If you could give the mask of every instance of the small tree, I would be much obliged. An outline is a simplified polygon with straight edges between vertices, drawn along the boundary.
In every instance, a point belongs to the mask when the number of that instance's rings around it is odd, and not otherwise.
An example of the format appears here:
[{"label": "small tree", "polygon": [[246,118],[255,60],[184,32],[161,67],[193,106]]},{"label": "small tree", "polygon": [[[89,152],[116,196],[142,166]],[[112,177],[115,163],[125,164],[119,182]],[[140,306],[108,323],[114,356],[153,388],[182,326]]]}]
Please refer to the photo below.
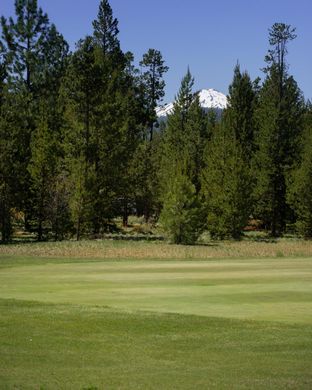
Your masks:
[{"label": "small tree", "polygon": [[164,201],[164,206],[160,218],[160,220],[171,241],[176,244],[194,244],[201,233],[203,228],[201,208],[196,195],[196,189],[187,176],[180,171],[177,171]]},{"label": "small tree", "polygon": [[250,196],[251,188],[250,171],[248,166],[244,160],[241,146],[237,141],[233,132],[225,127],[224,125],[220,125],[217,129],[205,152],[205,159],[206,165],[202,173],[202,193],[206,207],[207,219],[207,227],[210,233],[213,238],[237,238],[241,237],[242,229],[246,226],[250,212]]},{"label": "small tree", "polygon": [[296,225],[298,232],[306,238],[312,238],[312,110],[308,114],[310,121],[308,125],[306,136],[304,137],[305,143],[301,162],[297,168],[293,170],[288,187],[287,200],[294,211],[297,218]]}]

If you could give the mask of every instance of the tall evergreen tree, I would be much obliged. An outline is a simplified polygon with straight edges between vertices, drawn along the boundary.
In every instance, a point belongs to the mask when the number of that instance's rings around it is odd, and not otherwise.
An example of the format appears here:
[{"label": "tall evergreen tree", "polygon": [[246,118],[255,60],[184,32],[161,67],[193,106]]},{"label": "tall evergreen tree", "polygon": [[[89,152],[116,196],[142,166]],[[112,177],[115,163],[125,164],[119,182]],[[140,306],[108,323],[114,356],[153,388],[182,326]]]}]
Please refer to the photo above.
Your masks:
[{"label": "tall evergreen tree", "polygon": [[252,82],[247,72],[242,73],[238,64],[235,67],[233,80],[229,88],[228,101],[228,106],[223,114],[223,120],[226,121],[228,127],[232,128],[235,134],[237,141],[241,144],[244,157],[249,163],[255,148],[254,143],[255,121],[254,112],[256,108],[256,99],[257,95],[255,86]]},{"label": "tall evergreen tree", "polygon": [[[131,53],[123,54],[119,48],[117,20],[113,18],[111,9],[107,0],[100,3],[98,18],[93,22],[94,34],[80,42],[71,60],[64,85],[64,89],[69,121],[69,131],[74,135],[77,127],[81,130],[74,141],[72,136],[67,138],[73,140],[76,150],[70,147],[72,158],[77,162],[69,165],[74,169],[73,173],[76,178],[80,166],[84,165],[84,178],[80,177],[81,188],[79,192],[81,196],[79,201],[71,202],[72,206],[79,204],[78,210],[84,215],[79,217],[79,224],[81,228],[83,221],[91,226],[95,235],[101,232],[108,226],[111,219],[118,214],[123,213],[126,222],[127,208],[130,190],[130,180],[128,174],[133,156],[139,140],[142,136],[140,99],[137,99],[139,91],[134,75]],[[77,194],[75,190],[72,195],[77,199]]]},{"label": "tall evergreen tree", "polygon": [[134,188],[136,208],[138,215],[144,215],[145,222],[149,222],[150,218],[159,216],[160,206],[161,205],[160,192],[159,173],[161,165],[161,157],[162,135],[163,134],[157,133],[154,136],[152,141],[146,140],[141,141],[135,153],[132,163],[131,177],[134,182],[133,188]]},{"label": "tall evergreen tree", "polygon": [[142,76],[143,85],[147,107],[148,122],[148,126],[150,131],[150,139],[152,142],[153,136],[154,125],[157,119],[156,116],[156,108],[158,104],[164,96],[165,81],[163,79],[164,74],[168,71],[168,67],[164,65],[164,61],[160,52],[160,51],[153,49],[149,49],[147,53],[144,54],[140,65],[144,70]]},{"label": "tall evergreen tree", "polygon": [[69,172],[70,192],[70,204],[73,218],[73,222],[76,228],[77,238],[79,239],[84,228],[87,220],[89,220],[88,213],[90,214],[90,206],[86,200],[91,198],[92,187],[91,182],[94,177],[94,159],[97,152],[95,125],[95,114],[99,106],[98,99],[101,82],[101,73],[99,65],[96,64],[96,47],[91,36],[87,36],[84,40],[80,40],[77,45],[77,50],[72,55],[62,84],[61,103],[64,108],[63,124],[64,140],[64,148],[66,167]]},{"label": "tall evergreen tree", "polygon": [[298,232],[306,238],[312,238],[312,110],[309,106],[305,117],[305,130],[303,140],[303,149],[300,161],[296,167],[295,166],[288,180],[287,201],[295,213],[296,217],[296,227]]},{"label": "tall evergreen tree", "polygon": [[243,150],[241,145],[236,138],[235,131],[223,123],[217,126],[211,140],[207,145],[204,156],[205,160],[205,166],[202,171],[201,180],[201,192],[205,206],[207,218],[207,228],[213,238],[239,238],[242,233],[242,229],[246,226],[250,213],[251,206],[250,199],[250,188],[251,184],[250,175],[250,170],[244,159]]},{"label": "tall evergreen tree", "polygon": [[120,51],[120,45],[118,37],[119,32],[118,25],[118,20],[113,17],[113,12],[108,0],[101,0],[98,12],[97,19],[93,21],[94,35],[95,40],[97,44],[101,47],[105,56],[112,53]]},{"label": "tall evergreen tree", "polygon": [[198,96],[194,96],[192,89],[194,81],[189,69],[182,81],[174,106],[173,113],[169,116],[167,125],[164,131],[162,159],[160,174],[162,197],[163,195],[163,209],[161,213],[161,220],[165,228],[174,242],[187,244],[194,243],[197,239],[202,231],[203,227],[203,217],[202,208],[199,201],[200,181],[200,173],[203,166],[203,152],[204,146],[210,137],[207,118],[200,105]]},{"label": "tall evergreen tree", "polygon": [[187,161],[187,174],[195,187],[197,195],[199,194],[201,186],[200,178],[201,172],[204,166],[204,159],[203,159],[205,147],[212,136],[208,116],[201,107],[198,94],[196,94],[189,108],[188,117],[185,128],[185,146],[184,157]]},{"label": "tall evergreen tree", "polygon": [[57,153],[57,141],[54,135],[49,128],[48,123],[47,107],[45,107],[44,103],[41,103],[36,128],[32,136],[31,148],[32,156],[28,168],[31,179],[31,186],[36,222],[37,220],[37,227],[38,239],[40,242],[43,238],[44,232],[44,224],[48,222],[48,211],[52,200],[51,195],[55,177],[56,175]]},{"label": "tall evergreen tree", "polygon": [[136,154],[134,163],[136,164],[135,175],[137,181],[136,192],[136,199],[138,212],[143,213],[147,223],[153,213],[157,212],[159,202],[158,195],[158,186],[157,173],[159,168],[158,159],[160,141],[159,130],[155,138],[154,129],[159,126],[157,122],[156,109],[157,106],[164,96],[164,91],[165,83],[163,79],[163,74],[169,69],[165,65],[160,51],[154,49],[150,49],[144,54],[140,65],[142,70],[139,79],[139,86],[141,93],[141,100],[144,110],[142,118],[146,127],[143,140]]},{"label": "tall evergreen tree", "polygon": [[14,101],[13,106],[17,110],[11,118],[12,137],[14,145],[15,186],[14,195],[16,208],[25,213],[25,225],[29,230],[33,211],[32,193],[30,189],[31,177],[28,169],[31,159],[31,141],[33,134],[36,130],[37,116],[39,109],[39,103],[41,99],[49,100],[49,105],[51,112],[49,125],[59,129],[60,117],[56,113],[58,87],[68,50],[68,46],[64,39],[57,31],[54,25],[49,24],[48,16],[39,8],[36,0],[15,0],[15,6],[16,20],[11,17],[8,21],[3,17],[1,18],[2,32],[2,44],[4,48],[4,54],[7,67],[9,89]]},{"label": "tall evergreen tree", "polygon": [[168,190],[168,178],[173,177],[177,164],[186,163],[185,158],[185,152],[188,138],[187,131],[187,123],[189,115],[189,111],[194,98],[193,89],[194,80],[188,68],[186,75],[182,79],[180,88],[175,100],[173,111],[168,117],[167,125],[166,125],[163,137],[162,158],[160,174],[161,178],[160,179],[163,194],[166,194]]},{"label": "tall evergreen tree", "polygon": [[43,58],[43,48],[49,26],[49,22],[47,14],[43,12],[41,8],[38,8],[37,0],[15,0],[15,4],[16,22],[11,16],[8,21],[2,16],[1,23],[8,61],[10,65],[9,73],[19,85],[20,88],[26,87],[27,91],[35,92],[38,80],[38,65]]},{"label": "tall evergreen tree", "polygon": [[10,104],[8,99],[9,95],[5,81],[6,77],[6,69],[4,59],[1,55],[1,50],[0,53],[0,224],[1,242],[7,243],[11,237],[12,228],[11,223],[12,193],[13,172],[12,169],[12,140],[9,126],[8,125],[8,116]]},{"label": "tall evergreen tree", "polygon": [[287,43],[295,38],[294,29],[287,25],[278,23],[274,25],[270,31],[270,43],[273,47],[266,58],[268,63],[266,79],[259,95],[259,105],[257,111],[258,126],[257,143],[257,149],[254,168],[257,173],[257,181],[255,189],[256,206],[255,211],[256,215],[263,220],[273,236],[280,235],[285,229],[287,220],[289,216],[289,209],[286,203],[286,176],[299,155],[299,148],[302,129],[302,116],[304,105],[301,93],[293,77],[288,75],[286,59],[287,49]]}]

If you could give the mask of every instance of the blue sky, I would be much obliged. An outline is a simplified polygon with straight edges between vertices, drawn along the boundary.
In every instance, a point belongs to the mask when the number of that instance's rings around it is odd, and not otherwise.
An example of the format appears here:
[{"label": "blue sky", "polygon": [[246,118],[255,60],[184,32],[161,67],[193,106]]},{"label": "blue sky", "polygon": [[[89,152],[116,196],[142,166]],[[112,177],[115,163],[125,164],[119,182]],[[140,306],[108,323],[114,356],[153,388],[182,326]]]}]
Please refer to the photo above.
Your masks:
[{"label": "blue sky", "polygon": [[[268,49],[268,28],[275,22],[284,22],[297,28],[297,39],[289,44],[288,61],[290,65],[290,72],[296,79],[306,98],[312,99],[312,0],[192,0],[111,0],[110,3],[119,22],[120,39],[123,50],[134,52],[137,63],[150,47],[161,51],[166,62],[170,69],[166,77],[167,84],[165,102],[173,99],[179,87],[181,79],[189,65],[195,80],[195,89],[214,88],[226,94],[233,75],[233,69],[237,61],[241,64],[241,68],[248,71],[252,78],[264,77],[260,69],[264,66],[264,57]],[[39,5],[48,13],[50,20],[56,24],[58,29],[65,37],[73,49],[75,41],[92,32],[92,21],[97,15],[99,0],[38,0]],[[15,0],[1,0],[0,15],[9,16],[13,14]]]}]

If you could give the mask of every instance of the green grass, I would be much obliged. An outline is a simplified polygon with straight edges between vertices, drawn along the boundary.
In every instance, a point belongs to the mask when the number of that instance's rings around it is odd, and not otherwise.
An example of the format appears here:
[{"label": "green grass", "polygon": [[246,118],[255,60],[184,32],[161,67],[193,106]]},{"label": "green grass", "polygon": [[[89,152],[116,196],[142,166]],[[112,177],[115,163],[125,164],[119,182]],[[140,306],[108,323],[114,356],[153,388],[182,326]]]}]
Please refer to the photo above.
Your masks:
[{"label": "green grass", "polygon": [[12,254],[0,257],[0,389],[200,389],[214,388],[219,389],[310,389],[312,385],[312,259],[308,257],[192,260],[128,260],[91,258],[49,257],[25,257]]}]

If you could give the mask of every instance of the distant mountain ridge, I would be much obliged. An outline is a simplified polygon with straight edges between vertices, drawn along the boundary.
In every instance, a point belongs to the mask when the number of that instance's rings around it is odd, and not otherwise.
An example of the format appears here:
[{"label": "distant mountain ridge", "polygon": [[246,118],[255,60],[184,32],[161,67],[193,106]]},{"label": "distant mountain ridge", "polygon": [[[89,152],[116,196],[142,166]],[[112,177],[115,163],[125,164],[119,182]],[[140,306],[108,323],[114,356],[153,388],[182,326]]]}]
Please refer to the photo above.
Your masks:
[{"label": "distant mountain ridge", "polygon": [[[210,109],[214,109],[218,113],[222,112],[226,108],[228,103],[227,101],[227,97],[222,93],[213,89],[203,89],[195,93],[195,95],[198,94],[199,96],[200,103],[203,109],[207,110]],[[159,120],[165,120],[173,111],[174,104],[173,102],[165,104],[156,108],[156,113]]]}]

